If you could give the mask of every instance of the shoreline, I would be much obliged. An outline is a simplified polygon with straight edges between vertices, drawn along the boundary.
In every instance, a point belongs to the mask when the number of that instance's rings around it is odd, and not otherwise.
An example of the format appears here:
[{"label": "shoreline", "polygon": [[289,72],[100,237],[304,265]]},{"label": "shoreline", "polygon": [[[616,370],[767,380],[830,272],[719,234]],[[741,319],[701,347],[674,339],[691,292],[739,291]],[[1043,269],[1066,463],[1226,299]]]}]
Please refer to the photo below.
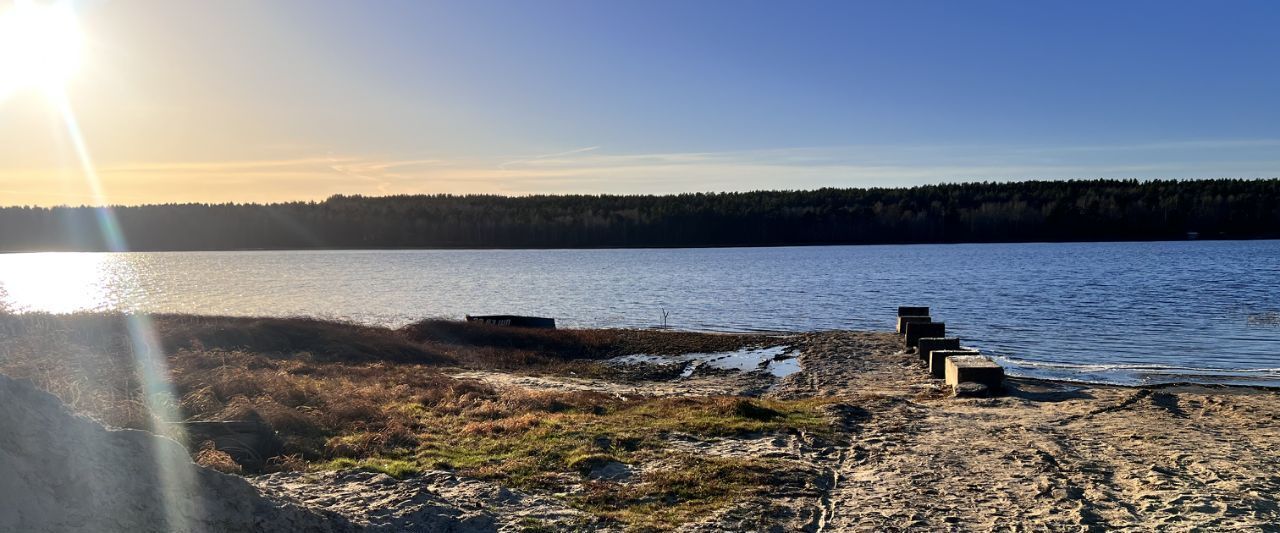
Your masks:
[{"label": "shoreline", "polygon": [[1009,379],[1020,382],[1025,382],[1059,386],[1078,386],[1096,388],[1107,388],[1129,390],[1138,390],[1147,389],[1161,391],[1208,393],[1222,391],[1232,391],[1240,393],[1271,393],[1280,392],[1280,386],[1213,383],[1181,382],[1150,384],[1121,384],[1053,379],[1019,376],[1009,376]]},{"label": "shoreline", "polygon": [[481,252],[494,251],[523,251],[546,252],[569,251],[655,250],[748,249],[773,248],[856,247],[868,247],[989,245],[1033,245],[1131,243],[1229,242],[1280,241],[1280,237],[1270,236],[1247,236],[1235,237],[1220,236],[1190,239],[1160,239],[1068,240],[950,241],[853,242],[742,244],[671,246],[611,246],[561,247],[383,247],[357,248],[353,247],[275,248],[204,248],[178,249],[174,248],[129,250],[117,252],[105,249],[83,250],[0,250],[0,254],[80,253],[205,253],[228,252],[360,252],[471,251]]},{"label": "shoreline", "polygon": [[[1013,521],[1048,530],[1257,528],[1280,522],[1280,391],[1228,386],[1126,387],[1011,378],[1002,396],[955,399],[941,380],[929,378],[895,333],[834,331],[786,335],[725,335],[649,330],[531,330],[435,320],[396,330],[314,320],[162,315],[152,321],[169,369],[166,384],[186,420],[207,422],[257,420],[282,439],[284,462],[269,461],[266,471],[251,471],[213,441],[187,444],[198,464],[242,476],[267,500],[322,516],[336,516],[357,530],[430,530],[459,519],[464,531],[518,530],[532,524],[552,531],[673,531],[778,530],[820,532],[880,530],[999,530]],[[31,379],[78,411],[117,426],[157,430],[136,399],[109,394],[114,383],[130,386],[135,361],[122,315],[99,314],[68,317],[0,317],[8,336],[0,338],[0,374]],[[744,351],[773,354],[755,367],[692,365],[687,355]],[[655,355],[624,366],[606,364],[630,352]],[[795,371],[774,375],[766,362],[795,360]],[[75,474],[54,469],[29,482]]]},{"label": "shoreline", "polygon": [[[383,329],[393,331],[405,327],[363,322],[354,319],[306,315],[282,316],[177,313],[165,312],[158,313],[115,311],[74,311],[62,313],[52,313],[40,311],[7,311],[0,307],[0,315],[64,317],[102,315],[138,315],[176,319],[281,320],[303,320]],[[1280,385],[1204,382],[1192,380],[1157,383],[1123,383],[1055,378],[1013,373],[1003,361],[1010,361],[1015,365],[1020,363],[1043,364],[1037,361],[999,355],[993,355],[980,347],[973,347],[992,357],[1006,367],[1006,374],[1015,379],[1065,384],[1130,388],[1198,387],[1215,388],[1221,387],[1280,391]],[[667,332],[731,337],[742,336],[789,336],[848,332],[855,333],[882,333],[876,330],[821,329],[813,330],[778,330],[768,329],[739,331],[719,329],[704,329],[654,326],[645,328],[623,326],[617,327],[582,328],[574,327],[560,328],[561,331],[632,331],[656,333]],[[1156,370],[1167,368],[1175,374],[1180,370],[1204,371],[1200,376],[1230,378],[1233,372],[1252,372],[1273,371],[1273,368],[1246,368],[1236,369],[1164,367],[1154,365],[1141,368],[1145,370]],[[460,320],[461,317],[427,317],[427,320]],[[1066,368],[1098,366],[1094,364],[1078,365],[1060,364]],[[1122,367],[1103,371],[1113,373],[1125,371]],[[1220,370],[1223,374],[1208,373]]]}]

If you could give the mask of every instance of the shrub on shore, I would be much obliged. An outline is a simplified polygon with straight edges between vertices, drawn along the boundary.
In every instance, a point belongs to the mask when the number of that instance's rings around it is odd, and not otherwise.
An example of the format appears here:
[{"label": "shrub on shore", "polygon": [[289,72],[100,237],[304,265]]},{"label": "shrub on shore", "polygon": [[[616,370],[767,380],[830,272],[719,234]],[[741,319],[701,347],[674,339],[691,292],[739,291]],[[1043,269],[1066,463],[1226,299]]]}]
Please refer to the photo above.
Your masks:
[{"label": "shrub on shore", "polygon": [[515,368],[559,363],[574,360],[597,360],[633,354],[674,355],[699,352],[704,353],[725,351],[776,344],[777,340],[765,335],[730,335],[692,332],[628,329],[540,329],[504,327],[482,323],[429,319],[402,327],[397,332],[408,339],[452,355],[465,365],[495,368]]},{"label": "shrub on shore", "polygon": [[[623,353],[724,350],[767,341],[766,337],[599,330],[519,330],[474,324],[426,321],[398,330],[305,319],[267,319],[162,315],[148,318],[166,371],[158,387],[143,381],[135,355],[139,343],[126,315],[85,313],[70,315],[0,315],[0,373],[30,379],[60,397],[74,409],[112,425],[161,431],[180,420],[260,420],[271,426],[284,440],[284,455],[271,461],[272,468],[367,468],[399,477],[441,468],[522,488],[558,492],[568,482],[586,487],[571,503],[592,513],[636,525],[665,527],[758,489],[770,466],[750,458],[709,460],[668,446],[663,435],[729,436],[782,431],[824,431],[827,426],[817,401],[777,401],[729,397],[629,398],[588,391],[543,391],[495,387],[482,382],[451,377],[444,367],[513,368],[524,362],[544,371]],[[644,472],[631,484],[582,478],[596,465],[611,462],[657,462],[669,466],[661,472]],[[225,454],[194,442],[194,460],[222,471],[235,472],[239,467]],[[146,408],[158,401],[145,395],[164,395],[179,420],[161,420]]]}]

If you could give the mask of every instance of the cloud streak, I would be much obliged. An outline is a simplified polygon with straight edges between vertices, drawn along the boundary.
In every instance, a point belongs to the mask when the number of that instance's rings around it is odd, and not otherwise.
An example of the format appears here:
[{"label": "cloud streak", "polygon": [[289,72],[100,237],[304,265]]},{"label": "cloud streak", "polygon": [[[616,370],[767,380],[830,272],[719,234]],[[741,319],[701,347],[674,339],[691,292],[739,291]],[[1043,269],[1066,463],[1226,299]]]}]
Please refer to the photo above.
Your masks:
[{"label": "cloud streak", "polygon": [[[99,169],[111,202],[122,203],[320,200],[334,194],[486,193],[491,194],[580,193],[665,193],[830,187],[907,186],[928,183],[986,180],[1097,178],[1182,178],[1227,177],[1252,178],[1280,176],[1280,139],[1257,139],[1229,141],[1192,141],[1090,146],[952,145],[877,145],[779,148],[711,152],[611,153],[594,146],[516,159],[420,157],[392,158],[344,154],[257,160],[122,164]],[[47,204],[90,202],[74,174],[62,169],[0,170],[0,204]]]},{"label": "cloud streak", "polygon": [[504,169],[511,166],[543,160],[551,159],[580,154],[597,150],[601,147],[597,146],[590,146],[566,151],[533,156],[521,159],[517,159],[501,163],[497,165],[499,169]]}]

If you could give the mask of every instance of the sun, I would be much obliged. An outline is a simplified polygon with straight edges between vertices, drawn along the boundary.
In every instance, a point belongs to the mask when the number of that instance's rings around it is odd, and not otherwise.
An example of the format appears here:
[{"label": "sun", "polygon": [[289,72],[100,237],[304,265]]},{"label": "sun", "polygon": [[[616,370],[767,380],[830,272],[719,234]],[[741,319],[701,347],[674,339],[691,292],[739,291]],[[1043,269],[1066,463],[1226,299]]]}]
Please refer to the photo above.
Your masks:
[{"label": "sun", "polygon": [[66,2],[46,3],[18,0],[6,8],[0,8],[0,96],[15,91],[26,89],[46,89],[60,88],[77,69],[80,63],[83,38],[70,5]]}]

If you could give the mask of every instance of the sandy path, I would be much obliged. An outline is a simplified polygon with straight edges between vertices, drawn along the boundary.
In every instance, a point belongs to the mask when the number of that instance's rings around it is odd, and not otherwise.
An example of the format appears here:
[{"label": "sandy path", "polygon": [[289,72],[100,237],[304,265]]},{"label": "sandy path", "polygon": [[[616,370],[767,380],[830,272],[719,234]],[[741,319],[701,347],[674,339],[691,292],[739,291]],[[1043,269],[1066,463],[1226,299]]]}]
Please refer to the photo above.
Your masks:
[{"label": "sandy path", "polygon": [[835,482],[820,530],[831,531],[959,530],[964,531],[1158,530],[1280,530],[1280,393],[1217,389],[1145,390],[1103,387],[1072,387],[1015,379],[1013,394],[999,399],[961,400],[949,398],[915,366],[913,355],[898,354],[895,335],[841,333],[806,335],[803,373],[790,376],[777,393],[784,396],[828,395],[847,402],[850,445],[834,462]]}]

